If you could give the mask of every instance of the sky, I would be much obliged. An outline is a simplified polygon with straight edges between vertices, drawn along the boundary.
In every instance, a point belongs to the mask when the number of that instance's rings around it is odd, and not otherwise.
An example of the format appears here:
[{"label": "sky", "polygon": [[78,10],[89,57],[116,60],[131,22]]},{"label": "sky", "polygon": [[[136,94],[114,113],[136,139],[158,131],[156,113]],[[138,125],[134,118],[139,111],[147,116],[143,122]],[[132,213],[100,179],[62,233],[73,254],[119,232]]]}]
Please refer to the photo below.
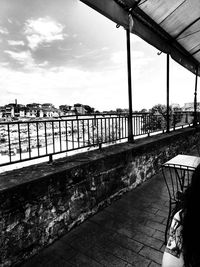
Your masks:
[{"label": "sky", "polygon": [[[0,106],[16,101],[21,104],[51,102],[57,107],[64,104],[71,105],[78,103],[89,105],[100,111],[121,108],[128,108],[128,94],[126,48],[126,33],[123,27],[116,28],[117,25],[78,0],[0,0],[0,102]],[[157,103],[166,104],[166,54],[158,55],[158,51],[135,35],[131,34],[132,83],[133,110],[149,109]],[[177,103],[181,105],[194,100],[195,76],[178,64],[170,60],[170,104]]]}]

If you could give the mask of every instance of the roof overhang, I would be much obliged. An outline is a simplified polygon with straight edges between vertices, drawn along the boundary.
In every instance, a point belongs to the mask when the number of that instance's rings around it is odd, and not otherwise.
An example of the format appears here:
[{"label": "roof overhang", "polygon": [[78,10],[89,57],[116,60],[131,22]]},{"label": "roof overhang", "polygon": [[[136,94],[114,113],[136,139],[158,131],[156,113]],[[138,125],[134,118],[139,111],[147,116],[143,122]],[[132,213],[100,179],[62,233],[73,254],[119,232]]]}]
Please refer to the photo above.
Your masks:
[{"label": "roof overhang", "polygon": [[[156,0],[110,0],[80,0],[117,24],[122,26],[126,29],[130,28],[129,25],[129,16],[131,13],[133,20],[133,25],[131,29],[131,32],[137,35],[147,42],[155,47],[162,52],[170,54],[174,60],[196,75],[197,70],[200,77],[200,0]],[[189,6],[185,4],[185,2],[189,2]],[[191,16],[186,16],[187,12]]]}]

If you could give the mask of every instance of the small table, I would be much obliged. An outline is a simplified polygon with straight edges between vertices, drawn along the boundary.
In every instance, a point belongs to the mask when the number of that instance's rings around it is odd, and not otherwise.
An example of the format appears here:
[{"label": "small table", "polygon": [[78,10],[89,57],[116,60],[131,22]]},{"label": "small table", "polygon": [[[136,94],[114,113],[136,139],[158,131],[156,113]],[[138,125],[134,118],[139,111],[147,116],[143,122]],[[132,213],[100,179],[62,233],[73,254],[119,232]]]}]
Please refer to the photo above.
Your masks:
[{"label": "small table", "polygon": [[[168,215],[166,228],[165,233],[165,245],[167,241],[167,234],[171,215],[177,211],[175,208],[172,212],[172,206],[174,203],[176,208],[179,203],[181,208],[182,197],[185,190],[189,185],[191,181],[192,174],[196,168],[200,163],[200,157],[179,154],[162,165],[162,171],[169,195],[169,211]],[[169,171],[168,176],[165,171],[165,170]]]}]

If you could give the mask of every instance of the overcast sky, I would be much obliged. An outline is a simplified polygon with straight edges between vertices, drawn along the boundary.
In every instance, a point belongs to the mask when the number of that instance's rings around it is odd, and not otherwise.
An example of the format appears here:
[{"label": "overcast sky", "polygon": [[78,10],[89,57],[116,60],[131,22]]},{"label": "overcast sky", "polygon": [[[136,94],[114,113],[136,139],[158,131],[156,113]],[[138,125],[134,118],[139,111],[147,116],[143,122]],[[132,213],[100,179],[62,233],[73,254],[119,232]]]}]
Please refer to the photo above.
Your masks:
[{"label": "overcast sky", "polygon": [[[122,27],[116,28],[115,24],[77,0],[0,0],[0,90],[1,94],[0,105],[10,103],[17,99],[18,103],[25,104],[35,102],[41,103],[50,102],[57,107],[62,104],[72,105],[76,103],[80,103],[89,105],[100,111],[128,107],[126,51],[126,33]],[[132,64],[133,110],[139,110],[143,108],[150,108],[155,104],[166,102],[166,54],[157,55],[157,50],[133,34],[131,38]],[[192,102],[194,98],[194,90],[195,76],[171,60],[170,65],[170,103],[178,103],[182,105],[186,102]]]}]

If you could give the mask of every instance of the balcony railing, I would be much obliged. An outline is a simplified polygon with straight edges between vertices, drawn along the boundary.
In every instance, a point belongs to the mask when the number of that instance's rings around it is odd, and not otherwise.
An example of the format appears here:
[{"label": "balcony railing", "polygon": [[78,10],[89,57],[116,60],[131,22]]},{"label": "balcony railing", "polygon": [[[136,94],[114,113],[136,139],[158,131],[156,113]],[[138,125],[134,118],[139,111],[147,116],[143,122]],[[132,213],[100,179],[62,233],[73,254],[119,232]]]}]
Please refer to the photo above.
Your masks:
[{"label": "balcony railing", "polygon": [[[0,166],[2,166],[10,164],[48,156],[51,162],[53,155],[70,151],[84,149],[91,147],[100,147],[104,144],[112,144],[117,142],[120,140],[127,140],[128,136],[128,114],[94,114],[96,115],[74,116],[69,116],[51,120],[33,120],[9,122],[0,122]],[[133,134],[135,137],[140,136],[144,136],[166,131],[166,120],[164,116],[158,115],[152,115],[148,113],[134,113],[132,117],[133,123]],[[174,113],[170,118],[170,130],[175,130],[181,127],[191,126],[193,122],[193,112],[186,112],[182,113]]]}]

